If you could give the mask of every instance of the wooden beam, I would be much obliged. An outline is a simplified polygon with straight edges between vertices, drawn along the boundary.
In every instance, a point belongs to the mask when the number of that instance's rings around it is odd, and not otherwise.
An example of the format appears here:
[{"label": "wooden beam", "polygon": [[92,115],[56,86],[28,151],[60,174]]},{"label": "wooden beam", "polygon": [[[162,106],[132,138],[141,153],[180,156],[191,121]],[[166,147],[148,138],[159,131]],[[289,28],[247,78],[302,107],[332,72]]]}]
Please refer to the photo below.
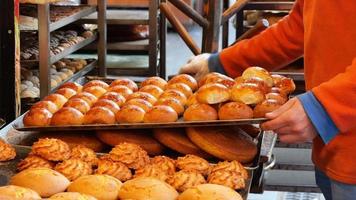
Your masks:
[{"label": "wooden beam", "polygon": [[209,24],[209,22],[196,11],[184,2],[185,1],[179,0],[169,0],[170,4],[171,3],[177,8],[190,18],[196,22],[198,24],[204,28],[208,26]]},{"label": "wooden beam", "polygon": [[268,20],[264,19],[261,19],[251,28],[243,34],[237,39],[237,42],[242,40],[251,38],[256,35],[263,31],[269,27],[269,23]]},{"label": "wooden beam", "polygon": [[222,23],[223,23],[229,20],[233,15],[241,10],[249,1],[250,0],[237,0],[236,2],[225,11],[224,12],[222,15]]}]

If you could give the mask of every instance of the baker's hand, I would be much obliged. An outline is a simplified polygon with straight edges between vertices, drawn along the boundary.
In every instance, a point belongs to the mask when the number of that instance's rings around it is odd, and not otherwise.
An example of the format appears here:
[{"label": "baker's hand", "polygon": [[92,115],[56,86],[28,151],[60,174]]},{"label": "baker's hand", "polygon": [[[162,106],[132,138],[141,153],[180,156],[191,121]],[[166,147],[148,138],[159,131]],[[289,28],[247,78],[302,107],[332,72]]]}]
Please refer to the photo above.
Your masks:
[{"label": "baker's hand", "polygon": [[188,63],[181,67],[180,71],[178,72],[181,74],[189,74],[195,77],[198,81],[204,76],[209,73],[208,61],[210,54],[206,53],[195,56],[189,59]]},{"label": "baker's hand", "polygon": [[317,132],[306,114],[302,105],[298,98],[292,98],[285,104],[278,109],[270,113],[267,113],[266,116],[271,121],[266,122],[261,125],[263,130],[272,130],[277,133],[281,141],[287,143],[301,143],[313,140],[317,136]]}]

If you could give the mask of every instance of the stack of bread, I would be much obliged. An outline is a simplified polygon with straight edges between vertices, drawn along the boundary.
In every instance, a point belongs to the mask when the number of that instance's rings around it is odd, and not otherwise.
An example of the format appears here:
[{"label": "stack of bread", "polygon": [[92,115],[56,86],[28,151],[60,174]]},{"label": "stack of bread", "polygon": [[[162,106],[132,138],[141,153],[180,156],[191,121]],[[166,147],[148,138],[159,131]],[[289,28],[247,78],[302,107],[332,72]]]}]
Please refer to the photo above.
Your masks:
[{"label": "stack of bread", "polygon": [[234,80],[224,75],[216,73],[207,74],[199,83],[191,76],[186,74],[177,75],[168,82],[158,77],[152,77],[142,82],[140,88],[131,80],[124,78],[113,81],[110,85],[100,80],[94,80],[87,83],[83,86],[75,83],[67,83],[61,86],[57,92],[48,96],[31,108],[24,118],[24,125],[29,126],[45,126],[52,125],[56,126],[67,125],[99,124],[134,123],[165,123],[176,122],[181,115],[187,121],[232,120],[264,117],[265,113],[273,111],[287,101],[287,95],[295,90],[295,86],[292,79],[277,75],[272,75],[264,69],[259,67],[250,67],[243,72],[242,76]]},{"label": "stack of bread", "polygon": [[[238,161],[226,161],[213,164],[198,156],[188,155],[174,159],[164,156],[149,157],[146,151],[136,144],[128,143],[121,143],[117,145],[108,153],[98,158],[93,150],[80,145],[70,149],[68,144],[58,139],[48,138],[39,140],[33,144],[32,150],[27,157],[18,163],[19,173],[13,176],[10,181],[10,186],[0,187],[0,198],[22,193],[22,199],[29,199],[40,196],[43,198],[56,199],[103,199],[113,200],[118,199],[159,199],[166,200],[198,198],[201,194],[193,191],[207,187],[207,192],[215,187],[217,196],[213,196],[209,199],[241,199],[240,195],[233,190],[245,189],[245,181],[248,177],[248,173]],[[226,196],[226,198],[219,198],[219,196]]]}]

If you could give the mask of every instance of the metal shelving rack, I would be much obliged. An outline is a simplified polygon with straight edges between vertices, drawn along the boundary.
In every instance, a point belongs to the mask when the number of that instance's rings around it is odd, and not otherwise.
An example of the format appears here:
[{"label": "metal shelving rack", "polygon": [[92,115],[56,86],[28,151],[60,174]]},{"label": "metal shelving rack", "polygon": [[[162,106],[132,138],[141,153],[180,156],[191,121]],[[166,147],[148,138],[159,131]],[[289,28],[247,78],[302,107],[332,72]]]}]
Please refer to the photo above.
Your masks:
[{"label": "metal shelving rack", "polygon": [[[84,47],[98,39],[98,62],[93,62],[99,66],[99,76],[106,76],[106,0],[97,0],[97,7],[89,7],[55,22],[50,22],[50,3],[55,1],[43,1],[39,4],[38,1],[32,1],[24,0],[19,3],[37,3],[38,23],[39,52],[39,61],[25,61],[22,63],[34,62],[39,64],[40,80],[40,97],[43,98],[53,91],[50,83],[51,77],[50,70],[50,66],[57,61],[74,52]],[[50,57],[50,33],[55,30],[77,21],[82,18],[95,12],[98,13],[97,19],[98,27],[97,33],[81,42],[66,49],[59,54]],[[96,66],[91,63],[68,79],[61,84],[70,80],[72,81],[92,71]]]}]

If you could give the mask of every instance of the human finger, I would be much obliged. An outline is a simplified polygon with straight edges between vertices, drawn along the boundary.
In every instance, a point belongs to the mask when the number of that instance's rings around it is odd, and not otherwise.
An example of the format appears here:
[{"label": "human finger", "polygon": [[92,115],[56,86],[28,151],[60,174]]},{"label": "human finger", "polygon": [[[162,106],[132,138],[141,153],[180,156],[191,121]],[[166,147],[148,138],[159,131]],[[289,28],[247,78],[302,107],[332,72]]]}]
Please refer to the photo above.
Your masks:
[{"label": "human finger", "polygon": [[287,102],[277,109],[269,113],[266,113],[266,118],[271,119],[273,119],[290,109],[295,103],[295,101],[296,100],[292,99],[288,101]]}]

